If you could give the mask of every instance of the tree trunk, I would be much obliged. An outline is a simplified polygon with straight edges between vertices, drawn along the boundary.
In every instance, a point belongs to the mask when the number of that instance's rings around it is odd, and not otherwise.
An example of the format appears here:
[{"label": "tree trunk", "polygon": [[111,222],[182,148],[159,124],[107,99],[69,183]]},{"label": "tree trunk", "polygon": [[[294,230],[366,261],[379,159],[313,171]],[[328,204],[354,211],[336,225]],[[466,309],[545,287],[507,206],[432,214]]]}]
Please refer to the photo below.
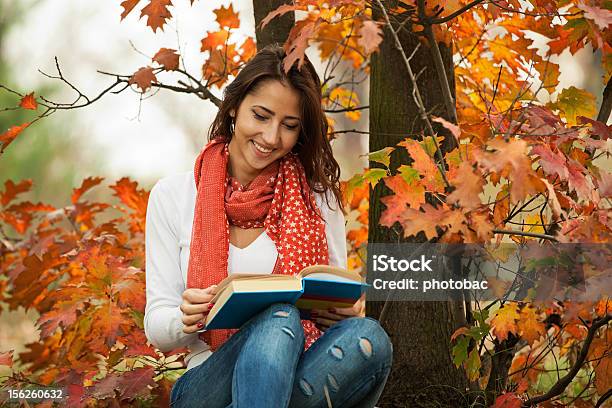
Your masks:
[{"label": "tree trunk", "polygon": [[[393,369],[378,407],[400,407],[465,406],[465,396],[468,385],[464,372],[453,365],[451,357],[450,335],[465,322],[465,311],[461,303],[451,302],[390,302],[381,323],[391,338],[394,350],[394,360]],[[388,146],[393,146],[407,137],[417,138],[425,127],[412,96],[412,84],[408,76],[404,60],[396,48],[390,30],[385,26],[384,39],[380,46],[380,51],[372,55],[370,86],[370,130],[369,151],[376,151]],[[426,110],[433,115],[449,118],[445,111],[443,97],[432,55],[427,44],[421,42],[421,46],[410,64],[415,74],[424,69],[418,81]],[[384,208],[379,199],[390,192],[381,182],[370,193],[369,232],[369,243],[378,243],[404,241],[401,232],[380,226],[377,222]],[[408,25],[398,33],[406,54],[410,55],[420,41]],[[451,49],[440,43],[440,50],[453,95],[455,91]],[[391,156],[391,169],[395,170],[400,164],[409,164],[409,158],[404,148]],[[367,314],[374,317],[380,316],[384,302],[367,302]],[[397,15],[390,20],[395,27],[406,17]],[[382,21],[382,12],[375,7],[372,18]],[[443,151],[453,145],[452,139],[448,136],[443,144]],[[396,1],[387,1],[385,6],[389,9],[397,6]],[[414,242],[425,242],[426,238],[419,236]],[[444,129],[436,128],[442,135],[446,134]],[[378,167],[377,163],[371,162],[370,167]]]},{"label": "tree trunk", "polygon": [[275,43],[283,45],[288,37],[289,32],[295,23],[295,13],[292,11],[287,13],[282,16],[274,18],[262,31],[260,25],[261,21],[272,11],[284,4],[292,4],[292,0],[254,0],[253,3],[255,23],[256,33],[256,39],[257,49],[260,50],[267,45]]}]

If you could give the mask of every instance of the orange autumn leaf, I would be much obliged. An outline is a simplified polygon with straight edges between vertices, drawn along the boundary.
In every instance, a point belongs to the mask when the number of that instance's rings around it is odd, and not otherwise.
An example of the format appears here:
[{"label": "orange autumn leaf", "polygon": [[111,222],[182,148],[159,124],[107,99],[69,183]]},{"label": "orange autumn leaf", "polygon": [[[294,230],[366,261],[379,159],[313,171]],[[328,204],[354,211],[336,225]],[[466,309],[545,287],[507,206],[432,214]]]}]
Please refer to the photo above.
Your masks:
[{"label": "orange autumn leaf", "polygon": [[150,88],[152,83],[157,82],[157,79],[153,71],[153,67],[143,67],[136,71],[133,75],[128,82],[131,85],[135,84],[136,86],[140,88],[142,92],[146,92]]},{"label": "orange autumn leaf", "polygon": [[32,123],[27,122],[20,125],[13,126],[6,131],[0,135],[0,142],[1,144],[0,153],[3,153],[10,143],[14,141],[17,136],[26,128]]},{"label": "orange autumn leaf", "polygon": [[82,181],[81,187],[74,189],[71,197],[71,201],[74,205],[79,201],[80,197],[87,191],[93,187],[101,183],[104,179],[100,177],[88,177]]},{"label": "orange autumn leaf", "polygon": [[162,48],[153,56],[152,61],[156,62],[163,66],[165,71],[170,71],[178,69],[179,65],[179,55],[175,49]]},{"label": "orange autumn leaf", "polygon": [[404,212],[408,207],[418,209],[420,205],[425,203],[425,191],[422,185],[414,184],[408,184],[401,175],[397,175],[383,179],[385,184],[392,190],[394,194],[387,196],[381,198],[381,202],[387,207],[381,216],[380,221],[382,225],[391,227],[395,221],[401,220]]},{"label": "orange autumn leaf", "polygon": [[172,0],[149,0],[149,4],[142,9],[141,14],[141,18],[147,15],[147,25],[155,32],[159,29],[163,29],[163,27],[171,16],[171,14],[167,8],[172,5]]},{"label": "orange autumn leaf", "polygon": [[443,190],[443,186],[440,174],[438,168],[430,155],[425,150],[421,144],[415,140],[408,138],[398,144],[398,146],[405,147],[413,161],[413,163],[409,166],[418,171],[423,178],[422,183],[427,191],[438,191]]},{"label": "orange autumn leaf", "polygon": [[123,20],[135,7],[140,1],[141,0],[125,0],[120,4],[124,9],[124,10],[121,14],[121,20]]},{"label": "orange autumn leaf", "polygon": [[482,204],[479,195],[482,193],[484,182],[483,178],[480,172],[474,170],[472,164],[466,161],[459,166],[456,179],[451,181],[451,184],[456,187],[451,194],[448,195],[447,202],[452,204],[457,203],[467,209],[476,209]]},{"label": "orange autumn leaf", "polygon": [[520,317],[517,304],[512,302],[510,302],[503,305],[497,312],[491,322],[492,330],[493,333],[500,342],[507,339],[509,333],[517,334],[518,330],[517,321]]},{"label": "orange autumn leaf", "polygon": [[227,8],[223,6],[213,11],[216,16],[216,20],[222,28],[239,28],[240,24],[240,20],[237,13],[233,9],[233,5],[231,4]]},{"label": "orange autumn leaf", "polygon": [[0,205],[5,206],[21,193],[26,192],[30,190],[32,186],[32,180],[23,180],[16,184],[10,179],[6,181],[5,180],[4,191],[0,192]]},{"label": "orange autumn leaf", "polygon": [[531,345],[545,333],[545,327],[543,323],[539,321],[536,309],[534,307],[526,305],[528,306],[523,307],[520,313],[520,317],[518,321],[518,334]]},{"label": "orange autumn leaf", "polygon": [[31,93],[26,95],[21,99],[20,104],[19,106],[24,109],[31,110],[36,110],[38,106],[38,105],[34,97],[34,92]]}]

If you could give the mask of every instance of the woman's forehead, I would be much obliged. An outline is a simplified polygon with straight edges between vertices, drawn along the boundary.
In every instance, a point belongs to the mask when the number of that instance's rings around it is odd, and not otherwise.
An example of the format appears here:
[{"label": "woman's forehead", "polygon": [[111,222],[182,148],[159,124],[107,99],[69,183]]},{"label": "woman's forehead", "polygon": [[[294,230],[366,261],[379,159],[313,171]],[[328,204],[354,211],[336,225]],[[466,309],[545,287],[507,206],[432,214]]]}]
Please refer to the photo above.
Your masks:
[{"label": "woman's forehead", "polygon": [[296,118],[300,118],[300,93],[294,88],[289,85],[284,84],[279,81],[265,81],[257,86],[253,91],[248,94],[242,102],[250,106],[258,105],[266,109],[270,114],[279,115],[284,117],[288,116],[292,116]]}]

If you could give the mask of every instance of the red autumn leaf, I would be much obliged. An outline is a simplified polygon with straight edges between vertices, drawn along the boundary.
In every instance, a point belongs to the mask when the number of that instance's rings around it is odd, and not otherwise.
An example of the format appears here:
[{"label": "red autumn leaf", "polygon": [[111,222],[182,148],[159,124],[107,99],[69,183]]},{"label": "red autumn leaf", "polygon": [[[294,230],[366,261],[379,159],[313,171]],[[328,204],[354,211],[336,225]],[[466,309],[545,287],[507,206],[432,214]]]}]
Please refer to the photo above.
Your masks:
[{"label": "red autumn leaf", "polygon": [[19,106],[24,109],[31,110],[36,110],[38,106],[38,105],[34,97],[34,92],[28,94],[21,99],[20,104]]},{"label": "red autumn leaf", "polygon": [[152,83],[158,81],[153,71],[153,68],[149,67],[143,67],[133,74],[128,83],[131,85],[136,84],[140,88],[142,92],[146,92],[150,88]]},{"label": "red autumn leaf", "polygon": [[566,159],[561,152],[554,152],[546,145],[543,144],[532,147],[531,153],[541,156],[539,162],[545,172],[551,175],[558,175],[563,180],[567,180],[569,173],[565,163],[567,163]]},{"label": "red autumn leaf", "polygon": [[495,402],[491,408],[520,408],[522,404],[521,399],[513,393],[506,393],[496,398]]},{"label": "red autumn leaf", "polygon": [[424,232],[427,239],[429,240],[438,236],[437,227],[442,229],[446,228],[454,230],[461,226],[466,219],[460,211],[454,211],[443,205],[437,208],[434,207],[429,204],[425,204],[421,207],[421,211],[410,208],[404,211],[404,216],[401,222],[406,237],[416,235],[422,231]]},{"label": "red autumn leaf", "polygon": [[116,391],[122,380],[121,376],[115,373],[110,373],[90,387],[89,387],[87,391],[87,395],[95,398],[101,400],[108,398],[114,398],[116,395]]},{"label": "red autumn leaf", "polygon": [[124,10],[121,14],[121,20],[123,20],[135,7],[140,1],[141,0],[125,0],[120,4],[124,9]]},{"label": "red autumn leaf", "polygon": [[11,350],[7,352],[0,352],[0,365],[9,366],[7,367],[12,367],[13,363],[13,356],[14,350]]},{"label": "red autumn leaf", "polygon": [[150,395],[150,390],[148,386],[154,387],[156,385],[153,379],[155,375],[155,371],[153,367],[141,367],[127,372],[121,376],[121,380],[118,387],[121,399],[132,399],[136,397],[144,397]]},{"label": "red autumn leaf", "polygon": [[0,193],[0,205],[5,206],[21,193],[29,191],[32,186],[32,180],[23,180],[16,184],[10,179],[5,182],[4,191]]},{"label": "red autumn leaf", "polygon": [[477,242],[489,242],[492,237],[493,233],[494,226],[490,219],[489,214],[485,212],[484,213],[480,212],[476,213],[471,213],[469,224],[470,224],[470,228],[474,230],[476,234]]},{"label": "red autumn leaf", "polygon": [[517,321],[520,317],[516,303],[505,303],[498,311],[491,321],[492,331],[498,340],[502,341],[507,339],[509,333],[517,334],[518,330]]},{"label": "red autumn leaf", "polygon": [[459,167],[456,178],[450,182],[457,188],[447,197],[447,203],[457,203],[467,209],[475,209],[482,205],[479,195],[483,192],[484,179],[480,173],[473,170],[473,166],[469,162],[465,161]]},{"label": "red autumn leaf", "polygon": [[370,20],[365,20],[359,30],[360,37],[357,43],[364,48],[366,55],[370,54],[377,50],[379,46],[383,39],[382,34],[382,30],[378,23],[374,21]]},{"label": "red autumn leaf", "polygon": [[71,197],[71,201],[74,205],[79,201],[80,197],[86,192],[93,187],[101,183],[104,179],[100,177],[88,177],[82,181],[81,187],[74,189]]},{"label": "red autumn leaf", "polygon": [[216,16],[216,20],[222,28],[239,28],[240,24],[240,20],[237,13],[233,10],[233,6],[231,3],[228,8],[223,7],[223,6],[213,11]]},{"label": "red autumn leaf", "polygon": [[153,61],[158,63],[163,66],[165,71],[170,71],[178,69],[179,65],[179,55],[176,50],[172,49],[165,48],[161,48],[155,55],[152,59]]},{"label": "red autumn leaf", "polygon": [[600,173],[600,179],[597,181],[598,185],[599,193],[602,198],[608,197],[612,197],[612,173],[602,170]]},{"label": "red autumn leaf", "polygon": [[172,5],[172,0],[149,0],[149,4],[142,9],[141,13],[141,17],[146,16],[148,17],[147,24],[155,33],[158,28],[163,29],[163,27],[171,16],[171,14],[167,8]]},{"label": "red autumn leaf", "polygon": [[0,135],[0,142],[1,144],[0,153],[3,153],[8,146],[21,132],[31,124],[29,121],[20,125],[13,126],[6,131]]},{"label": "red autumn leaf", "polygon": [[122,343],[126,344],[126,348],[125,355],[126,357],[149,356],[158,360],[159,356],[156,352],[154,348],[149,345],[143,330],[133,330],[126,336],[121,338]]}]

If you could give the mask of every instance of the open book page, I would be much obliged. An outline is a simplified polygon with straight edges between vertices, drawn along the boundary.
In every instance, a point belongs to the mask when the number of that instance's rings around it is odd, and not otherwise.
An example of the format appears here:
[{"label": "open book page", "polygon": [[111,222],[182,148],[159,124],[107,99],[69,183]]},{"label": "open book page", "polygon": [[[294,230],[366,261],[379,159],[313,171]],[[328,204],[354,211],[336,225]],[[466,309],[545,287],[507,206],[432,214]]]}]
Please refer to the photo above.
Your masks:
[{"label": "open book page", "polygon": [[351,282],[362,282],[363,280],[361,276],[357,273],[348,271],[344,269],[327,265],[313,265],[303,269],[298,275],[303,278],[310,277],[323,280],[348,281]]}]

